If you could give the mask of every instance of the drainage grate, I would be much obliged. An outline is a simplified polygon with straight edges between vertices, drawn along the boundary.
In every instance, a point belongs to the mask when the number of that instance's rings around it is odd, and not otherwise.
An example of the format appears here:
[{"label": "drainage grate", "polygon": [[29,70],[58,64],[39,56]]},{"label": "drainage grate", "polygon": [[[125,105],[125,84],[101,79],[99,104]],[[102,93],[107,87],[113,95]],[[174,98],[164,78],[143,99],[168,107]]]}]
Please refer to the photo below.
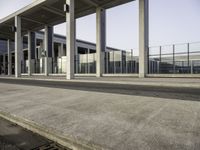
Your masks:
[{"label": "drainage grate", "polygon": [[11,144],[4,139],[2,138],[4,137],[0,136],[0,150],[19,150],[17,147]]},{"label": "drainage grate", "polygon": [[61,145],[54,143],[49,143],[51,144],[47,144],[33,149],[31,150],[70,150],[72,149],[62,147]]}]

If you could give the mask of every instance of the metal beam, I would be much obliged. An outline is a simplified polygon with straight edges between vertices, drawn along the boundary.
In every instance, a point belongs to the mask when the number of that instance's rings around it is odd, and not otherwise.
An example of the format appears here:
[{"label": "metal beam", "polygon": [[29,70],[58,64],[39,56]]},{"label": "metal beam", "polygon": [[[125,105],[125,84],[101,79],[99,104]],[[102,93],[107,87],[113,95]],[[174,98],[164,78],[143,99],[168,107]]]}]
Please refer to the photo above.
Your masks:
[{"label": "metal beam", "polygon": [[[11,28],[15,25],[4,24],[3,26],[5,27],[9,27],[10,29],[7,29],[11,31]],[[21,31],[26,30],[30,30],[27,28],[22,27]],[[14,35],[14,30],[13,33]],[[21,18],[21,17],[20,16],[20,18]],[[1,32],[1,31],[0,30],[0,32]]]},{"label": "metal beam", "polygon": [[22,16],[21,18],[28,21],[39,24],[43,25],[47,24],[46,23],[35,20],[33,20],[33,19]]},{"label": "metal beam", "polygon": [[5,32],[0,31],[0,35],[1,34],[8,36],[12,36],[11,37],[13,36],[14,38],[14,32],[13,35]]},{"label": "metal beam", "polygon": [[99,7],[99,5],[97,1],[93,0],[81,0],[87,3],[88,4],[92,5],[96,7]]},{"label": "metal beam", "polygon": [[64,10],[63,12],[58,9],[56,9],[53,7],[47,6],[49,7],[44,6],[42,7],[41,8],[50,12],[58,15],[64,17],[66,17],[64,13],[63,14]]}]

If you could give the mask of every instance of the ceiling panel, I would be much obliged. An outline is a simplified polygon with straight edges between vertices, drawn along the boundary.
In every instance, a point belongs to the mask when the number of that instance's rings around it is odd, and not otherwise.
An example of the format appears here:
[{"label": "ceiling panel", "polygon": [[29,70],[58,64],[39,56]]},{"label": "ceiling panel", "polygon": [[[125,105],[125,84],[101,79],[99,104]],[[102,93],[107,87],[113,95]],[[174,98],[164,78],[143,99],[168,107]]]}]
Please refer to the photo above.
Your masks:
[{"label": "ceiling panel", "polygon": [[[25,34],[29,30],[35,31],[43,29],[45,25],[52,25],[50,26],[56,25],[62,23],[66,21],[65,13],[63,9],[66,0],[38,0],[30,5],[16,12],[1,20],[0,21],[0,37],[4,37],[3,36],[7,37],[14,38],[14,34],[11,30],[11,26],[14,26],[14,16],[18,15],[22,17],[22,33]],[[96,12],[96,7],[101,7],[106,9],[122,4],[129,2],[134,0],[75,0],[75,17],[77,18],[85,16]]]}]

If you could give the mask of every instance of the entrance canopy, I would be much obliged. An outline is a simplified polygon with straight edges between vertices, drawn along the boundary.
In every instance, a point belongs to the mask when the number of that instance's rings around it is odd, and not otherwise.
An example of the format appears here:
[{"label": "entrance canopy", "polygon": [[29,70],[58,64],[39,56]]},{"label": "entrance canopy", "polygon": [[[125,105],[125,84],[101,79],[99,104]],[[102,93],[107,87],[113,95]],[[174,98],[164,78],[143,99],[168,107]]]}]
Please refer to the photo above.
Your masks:
[{"label": "entrance canopy", "polygon": [[[62,23],[66,21],[66,14],[64,11],[64,5],[66,2],[66,0],[36,0],[36,1],[29,5],[10,15],[0,20],[0,38],[3,39],[14,39],[14,33],[12,29],[13,26],[14,28],[15,20],[15,16],[20,16],[22,20],[21,25],[22,30],[22,34],[26,34],[28,30],[29,31],[37,31],[43,29],[45,25],[52,26]],[[75,0],[75,18],[79,18],[96,12],[96,8],[99,7],[105,9],[106,9],[129,2],[130,2],[135,0]]]}]

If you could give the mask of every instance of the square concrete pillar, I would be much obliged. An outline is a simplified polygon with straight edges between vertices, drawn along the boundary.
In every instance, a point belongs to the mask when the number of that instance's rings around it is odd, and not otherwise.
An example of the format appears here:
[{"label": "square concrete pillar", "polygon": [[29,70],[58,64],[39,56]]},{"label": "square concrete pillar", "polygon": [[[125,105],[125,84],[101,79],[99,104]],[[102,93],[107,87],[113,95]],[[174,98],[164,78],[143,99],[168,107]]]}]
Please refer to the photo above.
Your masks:
[{"label": "square concrete pillar", "polygon": [[140,78],[144,78],[148,72],[148,57],[149,39],[149,0],[139,0],[139,76]]},{"label": "square concrete pillar", "polygon": [[29,31],[28,34],[28,75],[31,76],[31,75],[34,71],[34,63],[35,57],[36,43],[36,39],[35,32],[33,32]]},{"label": "square concrete pillar", "polygon": [[58,46],[58,57],[61,58],[64,54],[64,44],[62,43],[61,42]]},{"label": "square concrete pillar", "polygon": [[66,49],[67,55],[67,65],[66,78],[69,80],[74,78],[74,61],[75,45],[76,39],[75,41],[76,33],[75,35],[76,29],[76,25],[74,13],[75,12],[74,8],[75,10],[75,4],[74,0],[66,0],[66,4],[69,6],[69,10],[66,14],[66,24],[67,30],[65,31],[67,31],[66,35],[67,39],[66,41],[66,45],[67,51]]},{"label": "square concrete pillar", "polygon": [[3,65],[4,75],[6,75],[6,54],[3,54]]},{"label": "square concrete pillar", "polygon": [[104,55],[106,48],[106,11],[104,9],[98,8],[96,10],[96,37],[97,35],[96,40],[96,75],[97,77],[101,77],[104,72],[104,57],[105,53]]},{"label": "square concrete pillar", "polygon": [[21,57],[22,51],[22,42],[21,27],[21,18],[19,16],[15,16],[15,25],[16,29],[15,34],[15,77],[17,78],[21,76],[21,61],[22,55]]},{"label": "square concrete pillar", "polygon": [[9,40],[7,41],[7,45],[8,59],[8,75],[9,77],[12,73],[12,68],[11,67],[12,63],[12,59],[10,45],[11,47],[11,41]]},{"label": "square concrete pillar", "polygon": [[45,58],[45,66],[44,71],[45,69],[45,75],[48,76],[50,72],[51,74],[52,70],[52,62],[53,46],[53,27],[45,26],[45,29],[44,42]]}]

